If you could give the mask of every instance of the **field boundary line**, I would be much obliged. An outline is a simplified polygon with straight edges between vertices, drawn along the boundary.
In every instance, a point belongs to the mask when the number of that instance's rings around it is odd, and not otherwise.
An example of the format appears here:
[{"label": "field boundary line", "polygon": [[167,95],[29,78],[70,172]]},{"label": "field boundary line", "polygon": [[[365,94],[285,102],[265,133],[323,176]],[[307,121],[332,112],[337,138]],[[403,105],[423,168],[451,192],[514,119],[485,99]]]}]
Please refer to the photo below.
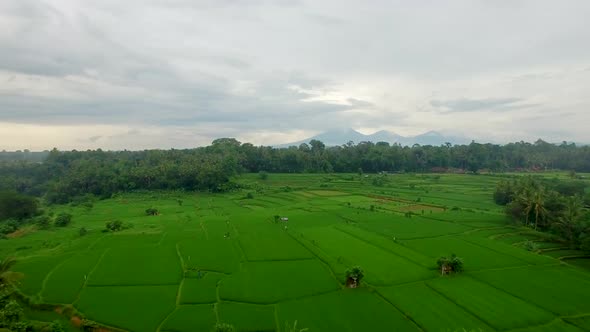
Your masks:
[{"label": "field boundary line", "polygon": [[498,329],[495,325],[490,323],[490,322],[476,314],[476,313],[470,310],[466,307],[457,303],[457,302],[452,299],[445,294],[441,292],[427,283],[426,281],[425,283],[426,287],[430,289],[444,298],[455,305],[460,308],[464,311],[470,314],[484,323],[489,326],[496,330],[501,330],[503,329]]},{"label": "field boundary line", "polygon": [[244,304],[262,306],[269,306],[278,304],[283,302],[296,301],[309,298],[326,295],[333,293],[336,293],[342,291],[342,287],[337,289],[329,290],[327,291],[317,292],[313,294],[285,298],[278,300],[270,302],[256,302],[246,301],[227,299],[220,299],[219,302],[233,303],[240,304]]},{"label": "field boundary line", "polygon": [[184,278],[183,278],[180,283],[178,289],[176,297],[176,306],[178,307],[180,304],[182,294],[182,290],[184,283],[186,279]]},{"label": "field boundary line", "polygon": [[186,272],[186,266],[183,258],[182,257],[179,246],[179,242],[178,244],[177,242],[175,246],[177,255],[178,256],[181,267],[182,273],[183,279]]},{"label": "field boundary line", "polygon": [[172,315],[176,310],[177,310],[178,306],[175,306],[175,307],[171,312],[167,314],[157,327],[156,332],[160,332],[162,328],[166,322]]},{"label": "field boundary line", "polygon": [[[560,317],[560,314],[553,311],[549,309],[542,307],[535,303],[521,297],[506,290],[500,288],[484,280],[478,278],[474,276],[468,276],[471,278],[476,280],[477,281],[487,285],[499,291],[509,295],[520,300],[541,310],[550,313],[554,316],[556,317]],[[539,324],[542,325],[546,325],[547,323],[543,324]]]},{"label": "field boundary line", "polygon": [[[308,248],[306,244],[295,236],[288,232],[289,237],[290,236],[297,242],[301,245],[314,256],[326,267],[336,282],[340,289],[343,289],[344,286],[341,281],[337,278],[336,274],[328,262],[314,252]],[[321,251],[322,251],[322,249],[318,247],[316,248]],[[326,256],[330,256],[328,255],[326,254]]]},{"label": "field boundary line", "polygon": [[473,270],[469,270],[465,272],[470,275],[472,274],[470,273],[475,273],[493,271],[498,271],[509,270],[526,268],[535,267],[547,267],[560,266],[560,263],[552,263],[548,264],[534,265],[531,264],[519,266],[512,266],[493,268],[485,269]]},{"label": "field boundary line", "polygon": [[[384,251],[388,252],[419,266],[422,267],[429,268],[407,257],[395,252],[388,248],[386,248],[376,244],[374,244],[365,239],[362,238],[357,235],[353,234],[341,229],[338,227],[334,227],[335,229],[352,237],[358,240],[376,248]],[[387,237],[377,233],[366,230],[367,231],[379,236],[381,236],[387,239]],[[403,246],[407,249],[417,253],[418,254],[422,255],[422,254],[410,248]]]},{"label": "field boundary line", "polygon": [[278,303],[276,304],[274,304],[274,315],[276,327],[277,328],[276,332],[280,332],[281,331],[279,322],[278,307]]},{"label": "field boundary line", "polygon": [[46,288],[46,287],[48,280],[55,271],[60,267],[64,265],[64,264],[78,255],[74,255],[71,257],[69,257],[63,261],[53,267],[47,274],[44,278],[42,282],[42,286],[40,290],[37,295],[42,299],[43,299],[42,295]]},{"label": "field boundary line", "polygon": [[[516,257],[510,254],[504,253],[492,248],[478,244],[478,243],[467,240],[463,238],[459,238],[460,240],[465,242],[494,252],[501,255],[513,258],[522,262],[526,263],[527,265],[531,265],[531,263],[522,259],[518,257]],[[490,239],[491,241],[495,241],[496,240]],[[511,246],[514,248],[518,249],[518,248]]]},{"label": "field boundary line", "polygon": [[170,286],[174,286],[179,284],[179,282],[169,282],[171,283],[167,283],[145,284],[92,284],[85,286],[88,288],[95,288],[114,287],[159,287]]},{"label": "field boundary line", "polygon": [[392,302],[385,297],[379,292],[378,288],[373,288],[375,294],[380,298],[391,306],[396,310],[401,313],[404,317],[410,321],[421,331],[425,331],[427,330],[423,327],[409,315],[407,314],[398,307]]},{"label": "field boundary line", "polygon": [[261,259],[247,260],[248,263],[252,263],[269,262],[283,262],[302,261],[314,260],[317,258],[315,257],[309,257],[307,258],[295,258],[275,259]]},{"label": "field boundary line", "polygon": [[164,232],[161,237],[157,244],[157,246],[160,246],[162,242],[168,233],[169,232]]},{"label": "field boundary line", "polygon": [[79,291],[75,300],[74,300],[72,304],[73,304],[79,301],[81,294],[84,289],[88,287],[88,281],[99,265],[102,261],[104,257],[111,248],[106,248],[99,258],[94,266],[88,273],[82,286]]}]

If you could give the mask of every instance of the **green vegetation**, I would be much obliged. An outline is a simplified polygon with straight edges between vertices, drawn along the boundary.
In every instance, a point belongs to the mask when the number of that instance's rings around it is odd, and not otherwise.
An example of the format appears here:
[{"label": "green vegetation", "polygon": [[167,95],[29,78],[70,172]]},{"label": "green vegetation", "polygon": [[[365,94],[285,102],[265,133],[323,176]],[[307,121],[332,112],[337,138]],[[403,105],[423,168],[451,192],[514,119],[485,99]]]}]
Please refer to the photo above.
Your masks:
[{"label": "green vegetation", "polygon": [[[0,243],[0,256],[17,258],[5,277],[15,278],[16,291],[0,303],[13,323],[20,322],[69,331],[76,329],[70,322],[71,317],[89,331],[99,327],[132,331],[210,331],[214,330],[298,332],[349,331],[573,331],[588,330],[590,259],[582,245],[570,247],[567,232],[558,232],[541,216],[534,231],[535,207],[530,210],[529,228],[506,217],[505,206],[494,203],[494,191],[498,182],[529,181],[523,174],[381,174],[387,181],[372,181],[373,173],[351,174],[279,174],[270,172],[264,179],[258,172],[231,177],[236,190],[227,192],[157,191],[119,193],[108,199],[92,200],[92,207],[78,202],[61,205],[42,205],[43,215],[22,220],[16,233],[10,233]],[[588,182],[583,178],[571,179],[567,173],[542,173],[534,180],[565,192],[581,186],[560,186],[553,180]],[[559,214],[556,223],[572,219],[582,226],[588,219],[584,206],[580,212]],[[56,228],[57,218],[69,214],[71,223]],[[447,263],[455,273],[441,277],[439,268]],[[554,211],[545,199],[546,217]],[[157,207],[157,214],[146,213],[146,207]],[[358,288],[350,287],[355,278]],[[243,199],[251,191],[252,199]]]}]

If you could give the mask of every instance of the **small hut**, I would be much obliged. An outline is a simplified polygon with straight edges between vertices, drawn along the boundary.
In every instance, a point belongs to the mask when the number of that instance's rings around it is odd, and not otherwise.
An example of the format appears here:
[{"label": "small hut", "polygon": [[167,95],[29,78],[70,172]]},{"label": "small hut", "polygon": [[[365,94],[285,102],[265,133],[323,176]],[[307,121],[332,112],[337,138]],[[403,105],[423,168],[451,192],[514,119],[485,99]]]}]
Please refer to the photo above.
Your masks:
[{"label": "small hut", "polygon": [[351,288],[357,288],[358,286],[358,278],[348,277],[346,281],[346,287]]}]

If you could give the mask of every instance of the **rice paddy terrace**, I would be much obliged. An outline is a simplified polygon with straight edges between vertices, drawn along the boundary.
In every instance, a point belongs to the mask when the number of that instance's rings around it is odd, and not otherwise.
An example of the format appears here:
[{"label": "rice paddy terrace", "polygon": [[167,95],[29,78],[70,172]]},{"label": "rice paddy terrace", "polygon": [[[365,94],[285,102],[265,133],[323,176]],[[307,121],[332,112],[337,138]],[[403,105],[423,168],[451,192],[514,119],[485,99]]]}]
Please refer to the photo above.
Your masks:
[{"label": "rice paddy terrace", "polygon": [[[250,189],[228,194],[206,194],[161,192],[125,194],[95,203],[93,207],[57,206],[55,212],[66,211],[74,215],[72,226],[62,229],[23,231],[21,236],[0,242],[0,255],[15,255],[18,260],[14,270],[24,275],[19,284],[20,291],[38,303],[50,304],[58,308],[73,307],[80,314],[107,327],[129,331],[210,331],[217,322],[231,323],[239,331],[286,331],[286,323],[312,331],[452,331],[460,329],[483,331],[590,331],[590,260],[528,229],[513,227],[492,200],[492,191],[500,177],[460,175],[388,175],[388,184],[372,186],[371,175],[287,175],[271,174],[264,180],[255,175],[245,175],[239,181]],[[464,259],[465,273],[442,277],[436,267],[437,257],[453,253]],[[360,265],[366,273],[360,288],[345,288],[345,269]],[[102,232],[106,221],[119,220],[134,227],[116,233]],[[38,320],[56,319],[58,313],[30,310],[29,315]],[[539,252],[527,251],[519,245],[528,240],[538,242]],[[154,207],[160,215],[147,216],[145,210]],[[289,221],[275,221],[275,216],[286,217]],[[80,236],[81,226],[89,232]]]}]

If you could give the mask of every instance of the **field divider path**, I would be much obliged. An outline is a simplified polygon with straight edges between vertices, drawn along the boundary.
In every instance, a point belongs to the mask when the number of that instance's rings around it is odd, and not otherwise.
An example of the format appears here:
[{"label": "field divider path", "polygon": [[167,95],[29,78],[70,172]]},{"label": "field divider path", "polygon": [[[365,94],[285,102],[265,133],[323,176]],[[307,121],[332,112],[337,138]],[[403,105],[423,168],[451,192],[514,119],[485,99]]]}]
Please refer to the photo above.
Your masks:
[{"label": "field divider path", "polygon": [[43,280],[41,289],[37,295],[42,299],[42,295],[46,288],[47,283],[49,279],[56,270],[67,262],[71,260],[78,255],[73,255],[73,256],[66,259],[58,264],[55,265],[47,274]]},{"label": "field divider path", "polygon": [[446,299],[458,307],[465,311],[469,313],[487,325],[495,329],[494,324],[481,317],[475,312],[469,309],[469,308],[459,304],[445,294],[439,291],[430,285],[426,282],[425,283],[426,287],[427,287],[433,291]]},{"label": "field divider path", "polygon": [[[290,236],[301,245],[315,257],[326,267],[338,285],[339,285],[340,289],[342,289],[345,287],[342,283],[337,277],[335,273],[329,263],[327,262],[321,257],[307,247],[307,245],[290,232],[286,233]],[[316,249],[321,251],[321,248],[317,247],[318,248]],[[326,254],[326,256],[330,256],[328,255]]]},{"label": "field divider path", "polygon": [[75,303],[79,301],[81,294],[84,289],[88,287],[88,281],[96,270],[102,261],[103,259],[110,250],[112,248],[106,248],[99,258],[94,266],[90,271],[86,277],[84,282],[76,298],[73,303]]},{"label": "field divider path", "polygon": [[157,244],[157,246],[159,246],[163,243],[162,242],[166,236],[167,236],[168,232],[164,232],[161,237]]},{"label": "field divider path", "polygon": [[[388,248],[370,242],[365,239],[354,234],[341,229],[339,227],[335,227],[333,228],[352,237],[369,245],[379,249],[390,253],[414,264],[428,268],[429,268],[429,266],[425,266],[413,260],[394,251]],[[387,237],[382,234],[377,233],[369,230],[364,230],[385,238],[388,239]],[[404,248],[408,249],[417,253],[417,254],[421,254],[410,248],[408,248],[404,246]]]},{"label": "field divider path", "polygon": [[401,313],[404,317],[410,321],[421,331],[426,331],[421,325],[410,316],[403,311],[392,302],[382,295],[377,288],[372,287],[376,295],[391,306],[396,310]]},{"label": "field divider path", "polygon": [[526,261],[520,258],[497,250],[490,247],[488,247],[481,245],[478,243],[474,241],[470,241],[462,238],[459,238],[460,240],[465,242],[479,247],[485,249],[492,251],[498,254],[503,256],[507,256],[515,259],[520,261],[527,264],[524,265],[530,265],[529,262]]},{"label": "field divider path", "polygon": [[468,275],[472,276],[471,273],[483,272],[492,271],[500,271],[518,269],[534,267],[551,267],[555,266],[556,267],[562,265],[559,262],[547,264],[538,265],[534,265],[530,264],[519,266],[513,266],[503,267],[491,268],[465,271]]},{"label": "field divider path", "polygon": [[[499,291],[509,295],[520,300],[533,306],[543,311],[549,312],[550,313],[556,317],[558,317],[561,315],[558,313],[554,312],[551,310],[540,306],[535,303],[528,300],[510,292],[502,289],[486,281],[473,276],[470,276],[470,277]],[[543,325],[547,325],[545,324],[540,324]]]}]

